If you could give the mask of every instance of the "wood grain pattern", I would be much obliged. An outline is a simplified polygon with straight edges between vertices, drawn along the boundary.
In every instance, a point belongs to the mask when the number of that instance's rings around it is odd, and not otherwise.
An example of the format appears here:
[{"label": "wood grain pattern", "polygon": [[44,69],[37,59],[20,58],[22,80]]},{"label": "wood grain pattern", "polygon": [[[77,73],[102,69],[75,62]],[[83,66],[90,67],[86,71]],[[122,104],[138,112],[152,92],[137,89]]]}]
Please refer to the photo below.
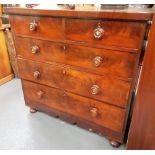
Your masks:
[{"label": "wood grain pattern", "polygon": [[[101,44],[105,46],[113,46],[122,47],[133,48],[137,49],[142,48],[138,45],[140,45],[145,33],[145,23],[131,22],[108,21],[104,20],[90,20],[72,19],[67,19],[66,22],[66,39],[71,40],[85,42],[89,42],[93,44]],[[98,39],[94,38],[94,29],[97,28],[97,25],[99,22],[104,31],[103,37],[100,39]]]},{"label": "wood grain pattern", "polygon": [[[113,130],[117,132],[121,132],[123,128],[123,125],[125,110],[106,104],[86,98],[70,93],[63,91],[65,90],[60,90],[53,88],[48,87],[30,82],[26,81],[23,81],[23,87],[25,91],[25,98],[27,102],[26,102],[30,107],[32,104],[32,107],[36,105],[37,104],[42,104],[49,107],[50,108],[54,108],[58,110],[72,115],[78,117],[78,116],[86,120],[93,122],[97,124]],[[91,111],[92,107],[97,109],[97,114],[94,118],[91,112]],[[43,96],[40,98],[38,94],[39,90],[43,92]],[[30,94],[32,95],[30,97],[29,93]]]},{"label": "wood grain pattern", "polygon": [[[47,62],[55,62],[81,67],[99,75],[109,75],[113,77],[121,78],[124,80],[132,80],[133,76],[133,73],[136,61],[139,54],[135,53],[135,54],[122,51],[107,50],[100,48],[94,48],[69,44],[61,43],[56,43],[48,41],[45,41],[34,39],[19,37],[14,37],[15,44],[17,45],[16,47],[17,55],[20,57],[36,61]],[[102,59],[99,66],[95,66],[95,61],[94,63],[96,57],[101,57]],[[39,48],[37,52],[36,53],[32,53],[32,47],[33,47],[36,46]]]},{"label": "wood grain pattern", "polygon": [[108,19],[119,19],[128,20],[147,21],[151,19],[152,19],[152,15],[153,11],[152,9],[140,9],[142,10],[136,9],[121,9],[123,10],[117,9],[110,9],[112,10],[101,9],[97,8],[96,10],[89,11],[91,10],[75,10],[60,8],[61,7],[55,8],[50,9],[52,10],[34,9],[29,9],[13,7],[3,8],[3,12],[9,14],[29,15],[46,16],[61,17],[65,17],[84,18],[92,18],[99,19],[103,18]]},{"label": "wood grain pattern", "polygon": [[14,43],[12,33],[10,28],[10,24],[8,28],[8,26],[6,26],[4,34],[5,36],[6,43],[9,56],[10,62],[13,72],[15,75],[16,76],[17,76],[18,70],[17,62],[16,57],[17,57]]},{"label": "wood grain pattern", "polygon": [[[2,5],[1,3],[0,5],[0,17],[2,15],[2,9],[3,11]],[[0,28],[2,26],[2,22],[1,17],[0,18]]]},{"label": "wood grain pattern", "polygon": [[[89,20],[73,19],[51,18],[45,17],[25,16],[21,16],[15,15],[17,16],[10,16],[10,21],[13,28],[14,33],[20,35],[29,36],[41,39],[46,38],[52,40],[66,40],[73,41],[86,42],[105,46],[120,47],[120,48],[124,47],[132,49],[140,49],[141,47],[141,43],[144,37],[146,24],[147,23],[129,22],[110,21],[96,20]],[[100,23],[102,28],[103,28],[104,33],[102,38],[98,39],[94,38],[94,31],[98,24],[99,23]],[[29,26],[30,23],[35,20],[37,27],[35,31],[30,31]],[[23,25],[22,27],[19,25]]]},{"label": "wood grain pattern", "polygon": [[148,41],[148,45],[146,50],[146,54],[144,58],[144,61],[140,80],[136,99],[133,115],[131,124],[129,132],[129,135],[127,149],[132,149],[137,150],[141,149],[146,150],[154,150],[155,148],[155,94],[154,96],[155,88],[155,65],[154,61],[155,57],[155,43],[154,45],[155,39],[155,16],[154,16],[152,25],[151,27],[149,36]]},{"label": "wood grain pattern", "polygon": [[9,74],[9,75],[4,77],[0,79],[0,85],[4,84],[9,81],[13,79],[14,78],[14,74],[13,73]]},{"label": "wood grain pattern", "polygon": [[[58,118],[73,125],[76,125],[89,131],[90,132],[96,133],[100,135],[105,136],[110,139],[112,139],[118,142],[123,143],[123,140],[122,133],[118,132],[116,132],[113,130],[111,130],[95,123],[84,119],[79,117],[79,116],[77,117],[68,113],[64,112],[61,111],[54,108],[50,108],[50,107],[46,105],[46,106],[43,104],[31,104],[31,109],[32,108],[40,111],[50,115],[56,118]],[[23,89],[24,91],[24,86]],[[25,102],[27,103],[26,100]],[[29,106],[30,108],[30,105],[28,105]],[[22,81],[23,83],[23,80]]]},{"label": "wood grain pattern", "polygon": [[[36,82],[61,89],[62,88],[69,91],[85,96],[102,101],[103,101],[122,107],[126,107],[129,93],[131,84],[130,82],[123,82],[123,81],[105,77],[92,74],[89,73],[76,70],[69,67],[66,67],[62,65],[52,65],[32,61],[28,61],[23,59],[18,58],[19,74],[20,77],[24,79]],[[96,95],[92,93],[91,89],[93,85],[98,85],[99,87],[99,91]],[[38,76],[38,79],[34,78],[34,74],[36,71],[39,72],[40,75],[35,75],[36,78]]]},{"label": "wood grain pattern", "polygon": [[[88,11],[61,9],[46,10],[7,8],[3,10],[9,14],[16,46],[19,71],[19,75],[22,79],[24,92],[26,101],[31,108],[31,112],[35,112],[36,110],[43,111],[52,115],[57,116],[71,123],[76,123],[81,127],[100,133],[108,137],[113,146],[123,142],[130,106],[131,97],[133,92],[138,71],[139,60],[144,40],[144,36],[148,20],[152,19],[152,14],[150,9],[147,10],[143,9],[140,11],[127,9],[123,10],[100,10]],[[26,79],[34,83],[25,82]],[[47,97],[44,96],[44,90]]]},{"label": "wood grain pattern", "polygon": [[[15,15],[17,16],[10,16],[9,18],[11,25],[13,29],[13,32],[17,34],[20,34],[28,36],[32,36],[44,38],[59,39],[64,39],[64,32],[63,19],[61,18],[50,18],[46,17],[28,16],[21,16]],[[30,31],[29,26],[30,23],[33,22],[34,20],[37,24],[37,26],[36,30],[32,31]]]},{"label": "wood grain pattern", "polygon": [[2,84],[12,79],[13,77],[11,67],[9,62],[9,58],[8,56],[5,40],[4,33],[1,29],[0,31],[0,80],[1,78],[0,82],[1,80],[0,84]]}]

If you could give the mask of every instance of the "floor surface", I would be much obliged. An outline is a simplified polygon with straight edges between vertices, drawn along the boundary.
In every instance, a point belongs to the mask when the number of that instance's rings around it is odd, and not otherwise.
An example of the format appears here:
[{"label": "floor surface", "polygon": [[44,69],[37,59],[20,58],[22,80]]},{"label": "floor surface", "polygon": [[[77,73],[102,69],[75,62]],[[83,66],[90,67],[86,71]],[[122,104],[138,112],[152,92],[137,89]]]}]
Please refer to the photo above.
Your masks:
[{"label": "floor surface", "polygon": [[21,85],[20,79],[15,79],[1,86],[0,87],[0,149],[12,149],[16,150],[18,149],[31,150],[35,149],[36,150],[46,150],[44,149],[53,150],[82,150],[100,150],[125,149],[125,145],[122,145],[118,148],[114,148],[110,145],[108,140],[105,138],[80,128],[75,125],[71,125],[60,120],[52,117],[40,112],[33,114],[29,113],[29,109],[25,105]]}]

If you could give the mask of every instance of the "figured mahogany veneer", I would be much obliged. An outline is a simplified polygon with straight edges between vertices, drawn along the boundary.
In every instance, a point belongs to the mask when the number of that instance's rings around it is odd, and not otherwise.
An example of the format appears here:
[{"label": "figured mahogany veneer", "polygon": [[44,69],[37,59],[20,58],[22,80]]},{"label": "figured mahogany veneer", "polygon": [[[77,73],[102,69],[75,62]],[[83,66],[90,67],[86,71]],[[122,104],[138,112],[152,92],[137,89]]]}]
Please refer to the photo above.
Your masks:
[{"label": "figured mahogany veneer", "polygon": [[[67,92],[58,89],[52,88],[26,81],[23,81],[23,88],[25,92],[25,98],[26,102],[30,107],[32,104],[32,108],[36,104],[42,104],[49,107],[50,108],[54,108],[60,111],[69,113],[70,114],[77,117],[80,116],[82,118],[95,123],[97,124],[116,131],[117,132],[118,132],[122,131],[123,127],[123,123],[125,114],[125,110],[120,108],[117,108],[113,106],[100,102],[93,100],[80,96]],[[42,96],[39,95],[40,90],[42,92]],[[30,94],[32,95],[30,97],[29,93]]]},{"label": "figured mahogany veneer", "polygon": [[[30,17],[28,16],[23,16],[13,15],[15,16],[10,16],[10,20],[11,24],[14,28],[13,30],[17,35],[36,37],[41,39],[43,38],[47,39],[61,41],[59,40],[64,40],[85,42],[107,46],[125,47],[128,48],[139,49],[140,47],[141,42],[144,36],[146,24],[145,23],[133,22],[114,21],[94,20],[70,19],[58,18],[37,17],[35,16]],[[103,31],[102,33],[104,34],[99,34],[99,37],[95,37],[95,34],[99,32],[98,29],[99,28]],[[30,30],[31,24],[34,25],[34,29]],[[97,32],[94,31],[96,30]]]},{"label": "figured mahogany veneer", "polygon": [[83,68],[101,75],[105,75],[110,74],[110,75],[115,77],[120,78],[127,80],[131,80],[133,78],[134,74],[133,75],[134,68],[136,64],[136,60],[138,59],[138,54],[136,53],[130,53],[122,51],[107,50],[103,48],[95,48],[82,46],[72,45],[74,44],[57,43],[53,42],[34,39],[19,37],[14,37],[15,44],[17,45],[16,48],[17,54],[19,57],[37,61],[55,62],[76,66],[81,67]]},{"label": "figured mahogany veneer", "polygon": [[[61,40],[59,39],[64,39],[64,35],[63,20],[62,18],[51,18],[43,17],[45,18],[33,16],[20,16],[16,15],[18,16],[12,16],[8,19],[10,19],[11,27],[12,25],[13,29],[12,31],[16,34],[19,34],[29,36],[33,36],[39,38],[43,38],[56,39]],[[34,29],[30,30],[31,25],[29,24],[37,24],[35,25],[34,25]]]},{"label": "figured mahogany veneer", "polygon": [[[89,42],[93,44],[101,44],[105,46],[113,46],[139,49],[140,47],[139,48],[140,45],[145,32],[145,27],[146,25],[144,23],[132,22],[115,21],[97,20],[91,20],[71,19],[67,19],[66,22],[66,38],[67,40],[71,40],[85,42]],[[100,26],[103,30],[104,31],[103,34],[100,36],[102,37],[96,38],[94,36],[94,30]],[[97,25],[100,24],[99,26]],[[79,26],[74,26],[77,25]]]},{"label": "figured mahogany veneer", "polygon": [[30,112],[42,111],[54,116],[58,117],[71,123],[76,123],[77,125],[90,131],[94,131],[108,137],[112,145],[116,147],[123,143],[130,106],[131,97],[135,86],[138,70],[139,60],[147,26],[147,22],[152,16],[151,11],[121,10],[112,10],[82,11],[64,9],[56,10],[41,10],[29,9],[5,8],[5,12],[10,14],[10,19],[17,55],[19,74],[22,80],[22,84],[26,103],[30,108]]},{"label": "figured mahogany veneer", "polygon": [[[23,79],[25,79],[54,87],[58,88],[62,88],[68,91],[72,92],[95,99],[106,102],[122,107],[126,107],[130,88],[131,83],[123,81],[96,75],[85,72],[80,71],[67,67],[60,65],[48,64],[31,61],[29,61],[22,59],[18,59],[19,72],[19,76]],[[94,94],[92,89],[95,89],[94,85],[98,86],[97,90],[95,90],[99,92],[94,92]]]}]

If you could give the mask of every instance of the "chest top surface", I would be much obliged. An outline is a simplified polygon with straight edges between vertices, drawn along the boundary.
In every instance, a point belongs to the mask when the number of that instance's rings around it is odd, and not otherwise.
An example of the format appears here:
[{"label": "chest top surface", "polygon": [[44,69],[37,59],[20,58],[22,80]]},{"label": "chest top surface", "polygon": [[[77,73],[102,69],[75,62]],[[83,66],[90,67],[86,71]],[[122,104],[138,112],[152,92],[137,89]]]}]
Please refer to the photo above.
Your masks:
[{"label": "chest top surface", "polygon": [[103,19],[101,18],[112,19],[131,20],[146,21],[152,19],[153,9],[148,9],[150,8],[144,9],[135,9],[131,8],[121,9],[104,9],[97,7],[91,8],[93,9],[83,8],[85,9],[79,8],[71,9],[67,9],[63,7],[57,6],[52,6],[47,8],[43,7],[39,6],[41,7],[32,8],[16,7],[6,7],[3,9],[4,13],[11,14],[28,15],[47,16],[65,17],[82,18],[98,18]]}]

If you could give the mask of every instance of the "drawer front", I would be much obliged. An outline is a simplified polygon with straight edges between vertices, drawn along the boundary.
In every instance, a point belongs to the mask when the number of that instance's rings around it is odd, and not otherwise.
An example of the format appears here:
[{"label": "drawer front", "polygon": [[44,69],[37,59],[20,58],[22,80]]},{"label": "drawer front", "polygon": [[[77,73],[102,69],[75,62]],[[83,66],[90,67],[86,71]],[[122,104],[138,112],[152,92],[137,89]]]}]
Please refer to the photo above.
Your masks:
[{"label": "drawer front", "polygon": [[30,80],[36,82],[50,86],[67,90],[68,91],[72,92],[88,97],[102,101],[104,101],[122,107],[126,107],[127,102],[131,83],[118,80],[112,78],[108,78],[101,76],[80,71],[72,69],[71,68],[58,65],[41,63],[37,62],[20,59],[18,59],[19,72],[19,76],[24,79]]},{"label": "drawer front", "polygon": [[10,21],[14,34],[22,35],[27,36],[41,38],[47,38],[55,40],[64,39],[63,18],[58,18],[42,17],[28,16],[24,16],[12,15],[14,16],[10,16]]},{"label": "drawer front", "polygon": [[95,123],[115,131],[118,132],[122,132],[124,119],[125,117],[125,110],[117,107],[113,106],[87,98],[70,93],[66,92],[56,89],[26,81],[22,81],[26,103],[30,106],[37,106],[41,105],[46,106],[49,108],[53,108],[60,111],[65,112],[74,116],[76,116]]},{"label": "drawer front", "polygon": [[83,46],[79,46],[75,45],[67,44],[56,43],[52,42],[20,37],[14,37],[15,40],[17,55],[23,58],[40,61],[46,62],[47,61],[52,61],[65,64],[70,65],[81,67],[85,69],[88,69],[93,72],[101,75],[105,75],[109,74],[111,76],[121,77],[122,78],[129,79],[133,77],[134,68],[136,60],[138,55],[131,53],[115,51],[96,48],[92,48]]},{"label": "drawer front", "polygon": [[106,46],[110,46],[123,47],[137,49],[141,48],[142,39],[144,38],[145,31],[145,27],[146,27],[144,23],[132,22],[115,21],[91,20],[71,19],[66,19],[66,38],[69,40],[84,42],[86,42],[96,44],[101,44]]}]

